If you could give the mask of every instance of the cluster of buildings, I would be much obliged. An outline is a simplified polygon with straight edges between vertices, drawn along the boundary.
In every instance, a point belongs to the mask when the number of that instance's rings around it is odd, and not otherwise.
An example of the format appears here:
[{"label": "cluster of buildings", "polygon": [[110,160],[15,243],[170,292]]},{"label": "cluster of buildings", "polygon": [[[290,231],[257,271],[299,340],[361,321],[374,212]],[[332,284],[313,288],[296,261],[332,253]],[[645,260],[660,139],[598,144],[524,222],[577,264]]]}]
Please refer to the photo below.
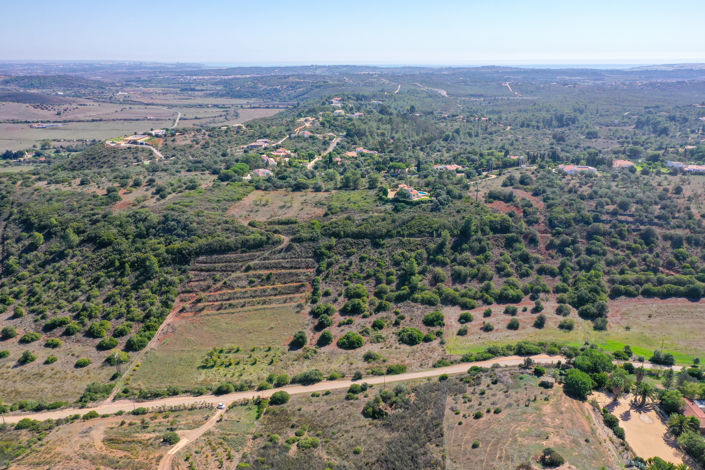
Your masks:
[{"label": "cluster of buildings", "polygon": [[705,173],[705,165],[685,164],[681,162],[673,161],[667,161],[666,165],[670,168],[675,168],[687,173]]},{"label": "cluster of buildings", "polygon": [[559,169],[569,175],[572,175],[580,173],[586,173],[597,174],[596,168],[589,166],[584,165],[564,164],[559,165]]}]

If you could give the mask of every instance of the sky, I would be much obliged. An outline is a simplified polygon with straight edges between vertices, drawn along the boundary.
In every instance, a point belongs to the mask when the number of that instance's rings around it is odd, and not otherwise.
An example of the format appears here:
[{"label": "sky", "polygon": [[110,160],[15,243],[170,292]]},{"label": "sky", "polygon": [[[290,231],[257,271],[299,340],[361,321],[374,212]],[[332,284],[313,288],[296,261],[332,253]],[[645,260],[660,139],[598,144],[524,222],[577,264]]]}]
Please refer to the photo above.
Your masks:
[{"label": "sky", "polygon": [[54,0],[2,0],[0,19],[0,60],[116,60],[245,65],[339,64],[404,65],[651,64],[664,63],[705,62],[705,0],[424,0],[281,1],[277,0],[152,0],[148,1]]}]

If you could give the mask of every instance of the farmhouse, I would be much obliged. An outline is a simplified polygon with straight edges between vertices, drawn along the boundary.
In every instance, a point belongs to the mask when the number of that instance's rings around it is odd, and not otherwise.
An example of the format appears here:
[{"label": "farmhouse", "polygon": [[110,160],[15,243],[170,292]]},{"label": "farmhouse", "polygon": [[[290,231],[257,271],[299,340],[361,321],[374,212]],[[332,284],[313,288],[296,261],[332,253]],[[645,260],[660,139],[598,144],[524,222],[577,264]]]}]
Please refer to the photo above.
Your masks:
[{"label": "farmhouse", "polygon": [[262,155],[261,157],[263,161],[264,164],[268,166],[275,166],[277,165],[277,161],[273,158],[269,157],[265,155]]},{"label": "farmhouse", "polygon": [[404,184],[399,184],[397,193],[404,193],[408,194],[409,198],[412,200],[417,200],[427,198],[429,197],[428,193],[423,191],[419,191],[408,185]]},{"label": "farmhouse", "polygon": [[686,408],[684,412],[684,416],[694,416],[698,418],[700,422],[699,431],[700,429],[701,434],[705,434],[705,400],[691,400],[685,397],[686,404]]},{"label": "farmhouse", "polygon": [[270,145],[270,141],[267,139],[259,139],[247,145],[247,148],[264,148]]},{"label": "farmhouse", "polygon": [[681,162],[675,161],[667,161],[666,164],[667,167],[674,168],[683,168],[684,166],[685,165]]},{"label": "farmhouse", "polygon": [[705,173],[705,165],[687,165],[682,168],[683,172],[692,173]]},{"label": "farmhouse", "polygon": [[447,171],[456,172],[462,170],[463,168],[462,166],[454,164],[449,164],[451,165],[433,165],[433,168],[437,170],[443,170]]},{"label": "farmhouse", "polygon": [[166,135],[166,131],[162,129],[156,129],[149,132],[149,134],[156,137],[162,137]]},{"label": "farmhouse", "polygon": [[569,175],[573,175],[579,173],[589,173],[596,174],[597,170],[593,167],[582,165],[576,165],[571,164],[567,165],[559,165],[559,169]]},{"label": "farmhouse", "polygon": [[264,177],[268,177],[273,175],[272,171],[267,169],[256,169],[252,172],[254,176]]},{"label": "farmhouse", "polygon": [[625,168],[634,167],[635,166],[633,162],[626,160],[618,159],[613,161],[612,167],[616,169],[621,169]]},{"label": "farmhouse", "polygon": [[292,155],[292,154],[289,150],[282,148],[280,148],[270,153],[272,156],[277,157],[288,157]]}]

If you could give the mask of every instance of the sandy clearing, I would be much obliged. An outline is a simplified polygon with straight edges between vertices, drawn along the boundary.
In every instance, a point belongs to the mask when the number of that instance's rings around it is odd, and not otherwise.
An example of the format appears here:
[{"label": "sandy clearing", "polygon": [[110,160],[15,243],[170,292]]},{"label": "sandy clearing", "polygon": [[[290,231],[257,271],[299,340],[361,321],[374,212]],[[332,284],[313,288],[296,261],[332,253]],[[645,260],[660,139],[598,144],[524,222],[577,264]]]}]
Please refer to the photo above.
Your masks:
[{"label": "sandy clearing", "polygon": [[597,400],[600,405],[607,408],[613,414],[619,418],[620,425],[625,431],[626,442],[630,445],[637,455],[643,458],[658,457],[670,462],[679,463],[683,462],[683,455],[674,445],[670,436],[667,437],[668,430],[666,425],[655,410],[653,404],[638,408],[632,405],[632,396],[626,396],[615,402],[611,396],[600,392],[594,392],[592,396]]}]

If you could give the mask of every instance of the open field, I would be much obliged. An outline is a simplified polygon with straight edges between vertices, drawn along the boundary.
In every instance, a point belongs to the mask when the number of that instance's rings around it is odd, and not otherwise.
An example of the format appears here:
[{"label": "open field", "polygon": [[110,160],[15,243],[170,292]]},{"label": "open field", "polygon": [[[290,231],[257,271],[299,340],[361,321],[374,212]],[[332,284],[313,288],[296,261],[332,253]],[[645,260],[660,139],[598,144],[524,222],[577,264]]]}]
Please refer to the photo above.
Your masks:
[{"label": "open field", "polygon": [[[447,399],[444,425],[445,447],[447,454],[446,469],[477,468],[503,470],[534,461],[544,447],[550,447],[557,450],[573,468],[588,470],[600,468],[614,469],[619,468],[619,451],[600,431],[587,412],[588,405],[567,397],[560,387],[548,390],[537,387],[538,379],[532,375],[524,375],[515,370],[499,370],[494,373],[495,379],[484,376],[470,387],[466,393],[452,395]],[[478,410],[485,415],[477,420],[472,417]],[[472,448],[473,441],[479,443],[478,448]]]},{"label": "open field", "polygon": [[[0,102],[0,151],[26,149],[44,140],[49,140],[69,143],[82,140],[99,140],[142,132],[151,129],[172,127],[177,114],[181,113],[179,127],[201,127],[239,124],[254,119],[271,116],[281,111],[281,108],[239,108],[244,102],[240,100],[187,98],[182,100],[144,102],[144,104],[93,101],[86,99],[74,99],[64,104],[42,105],[8,102]],[[30,122],[42,122],[61,123],[61,127],[43,128],[30,128]]]},{"label": "open field", "polygon": [[[642,355],[648,359],[655,349],[673,353],[678,363],[691,363],[695,357],[705,357],[705,344],[700,333],[705,326],[705,301],[693,302],[683,299],[619,299],[610,302],[610,328],[606,331],[595,331],[590,322],[579,319],[574,311],[568,316],[576,322],[574,331],[563,331],[557,328],[558,322],[564,318],[554,313],[556,305],[553,301],[544,302],[547,321],[543,330],[532,327],[536,314],[529,313],[533,303],[528,301],[518,304],[520,328],[515,331],[506,329],[506,325],[511,317],[502,313],[504,306],[491,306],[493,313],[490,318],[482,318],[486,306],[471,310],[475,321],[466,325],[469,329],[468,336],[456,336],[460,324],[456,321],[461,309],[447,309],[453,313],[445,316],[450,319],[445,328],[447,339],[446,350],[452,354],[478,351],[490,345],[524,340],[565,342],[580,346],[586,341],[597,344],[608,351],[620,350],[628,344],[636,355]],[[490,333],[479,330],[484,320],[494,324],[495,330]],[[529,311],[523,312],[521,306],[526,306]]]},{"label": "open field", "polygon": [[284,218],[294,218],[300,220],[304,220],[325,214],[326,200],[330,197],[330,193],[300,192],[289,192],[285,190],[273,191],[263,191],[255,190],[241,200],[232,205],[228,210],[228,214],[236,217],[245,224],[251,220],[262,221]]},{"label": "open field", "polygon": [[159,412],[144,416],[125,415],[94,419],[87,421],[80,420],[54,429],[43,439],[43,443],[18,460],[11,468],[24,469],[60,469],[64,470],[117,469],[149,470],[157,467],[162,455],[168,451],[169,446],[162,443],[162,436],[168,429],[180,432],[200,426],[213,412],[211,407],[200,409]]},{"label": "open field", "polygon": [[[8,350],[11,355],[0,360],[0,396],[7,401],[17,401],[27,399],[42,401],[74,401],[79,397],[88,383],[107,381],[116,369],[104,366],[105,353],[98,351],[92,344],[83,342],[78,338],[61,337],[63,343],[57,351],[43,346],[49,336],[29,344],[19,344],[18,337],[0,342],[0,350]],[[23,365],[18,364],[18,360],[24,351],[31,351],[36,357],[36,361]],[[79,358],[88,358],[93,362],[85,368],[76,368],[74,365]],[[48,357],[53,355],[57,358],[56,362],[49,364],[44,363]]]}]

